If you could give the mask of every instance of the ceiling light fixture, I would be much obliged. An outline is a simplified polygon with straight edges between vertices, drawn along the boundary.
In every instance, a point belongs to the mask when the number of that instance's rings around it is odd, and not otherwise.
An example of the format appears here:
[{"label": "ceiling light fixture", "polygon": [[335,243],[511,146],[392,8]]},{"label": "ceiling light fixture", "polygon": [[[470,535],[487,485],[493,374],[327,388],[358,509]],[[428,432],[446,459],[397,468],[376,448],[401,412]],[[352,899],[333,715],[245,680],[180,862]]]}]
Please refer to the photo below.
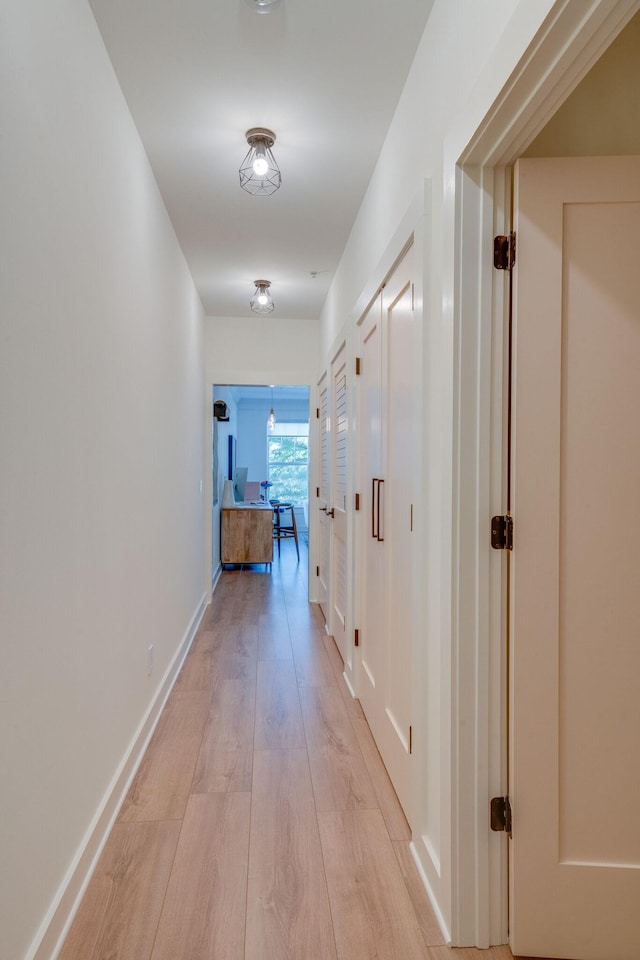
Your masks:
[{"label": "ceiling light fixture", "polygon": [[255,280],[255,291],[254,295],[250,301],[250,306],[252,311],[259,314],[269,314],[273,312],[275,306],[270,291],[270,281],[264,280]]},{"label": "ceiling light fixture", "polygon": [[276,420],[273,403],[273,386],[271,386],[271,407],[267,421],[267,426],[270,431],[273,431],[275,426]]},{"label": "ceiling light fixture", "polygon": [[246,138],[249,145],[249,150],[239,169],[240,187],[254,196],[268,196],[275,192],[281,186],[281,173],[271,150],[276,138],[273,132],[265,128],[256,127],[246,131]]}]

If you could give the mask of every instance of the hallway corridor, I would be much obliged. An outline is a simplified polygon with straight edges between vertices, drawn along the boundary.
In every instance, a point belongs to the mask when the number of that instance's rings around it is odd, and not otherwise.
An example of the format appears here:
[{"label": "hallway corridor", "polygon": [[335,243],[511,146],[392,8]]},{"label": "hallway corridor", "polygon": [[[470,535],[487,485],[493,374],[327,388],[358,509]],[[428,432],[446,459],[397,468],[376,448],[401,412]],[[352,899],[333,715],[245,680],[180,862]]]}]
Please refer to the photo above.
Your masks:
[{"label": "hallway corridor", "polygon": [[225,570],[60,954],[60,960],[335,960],[477,960],[511,960],[509,948],[448,950],[410,857],[408,828],[358,702],[351,698],[343,681],[341,661],[318,608],[307,603],[306,545],[297,564],[293,545],[285,545],[270,574],[263,568]]}]

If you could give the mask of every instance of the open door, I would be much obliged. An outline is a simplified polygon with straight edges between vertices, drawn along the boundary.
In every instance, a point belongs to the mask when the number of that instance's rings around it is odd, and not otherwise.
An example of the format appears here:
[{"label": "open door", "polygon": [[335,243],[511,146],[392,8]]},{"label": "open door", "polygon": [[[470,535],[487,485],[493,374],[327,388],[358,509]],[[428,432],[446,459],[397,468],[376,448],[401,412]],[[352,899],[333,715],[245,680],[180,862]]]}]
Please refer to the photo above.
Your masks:
[{"label": "open door", "polygon": [[510,791],[513,813],[513,838],[510,844],[510,941],[514,955],[591,960],[636,960],[640,955],[640,551],[640,157],[520,160],[515,172],[515,221],[517,257],[514,273],[513,432],[512,493],[514,528],[511,579]]}]

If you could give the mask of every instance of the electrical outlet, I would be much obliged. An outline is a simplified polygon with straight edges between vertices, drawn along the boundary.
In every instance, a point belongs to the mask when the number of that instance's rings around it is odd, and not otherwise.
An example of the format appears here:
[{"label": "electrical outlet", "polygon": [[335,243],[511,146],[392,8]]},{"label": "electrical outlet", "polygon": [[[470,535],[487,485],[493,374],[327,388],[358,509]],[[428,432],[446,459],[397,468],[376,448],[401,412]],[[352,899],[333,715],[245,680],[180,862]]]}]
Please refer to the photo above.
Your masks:
[{"label": "electrical outlet", "polygon": [[154,667],[154,646],[152,643],[148,648],[148,655],[147,662],[148,676],[152,675]]}]

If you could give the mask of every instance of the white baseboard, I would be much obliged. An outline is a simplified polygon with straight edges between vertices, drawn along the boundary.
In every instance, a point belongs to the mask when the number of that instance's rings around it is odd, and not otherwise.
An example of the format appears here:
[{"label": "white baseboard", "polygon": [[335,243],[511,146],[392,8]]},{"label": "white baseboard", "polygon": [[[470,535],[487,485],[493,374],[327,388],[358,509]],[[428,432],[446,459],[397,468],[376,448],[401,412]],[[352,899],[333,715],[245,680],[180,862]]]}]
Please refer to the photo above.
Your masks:
[{"label": "white baseboard", "polygon": [[439,925],[444,938],[447,945],[451,946],[451,936],[439,905],[425,871],[420,860],[419,854],[414,841],[410,842],[410,850],[417,868],[420,878],[424,886],[434,913]]},{"label": "white baseboard", "polygon": [[120,809],[139,766],[166,702],[203,617],[208,599],[203,595],[187,629],[123,758],[110,783],[89,827],[24,960],[56,960]]},{"label": "white baseboard", "polygon": [[352,685],[349,677],[344,670],[342,675],[346,685],[352,697],[352,698],[356,699],[356,695],[354,689]]}]

